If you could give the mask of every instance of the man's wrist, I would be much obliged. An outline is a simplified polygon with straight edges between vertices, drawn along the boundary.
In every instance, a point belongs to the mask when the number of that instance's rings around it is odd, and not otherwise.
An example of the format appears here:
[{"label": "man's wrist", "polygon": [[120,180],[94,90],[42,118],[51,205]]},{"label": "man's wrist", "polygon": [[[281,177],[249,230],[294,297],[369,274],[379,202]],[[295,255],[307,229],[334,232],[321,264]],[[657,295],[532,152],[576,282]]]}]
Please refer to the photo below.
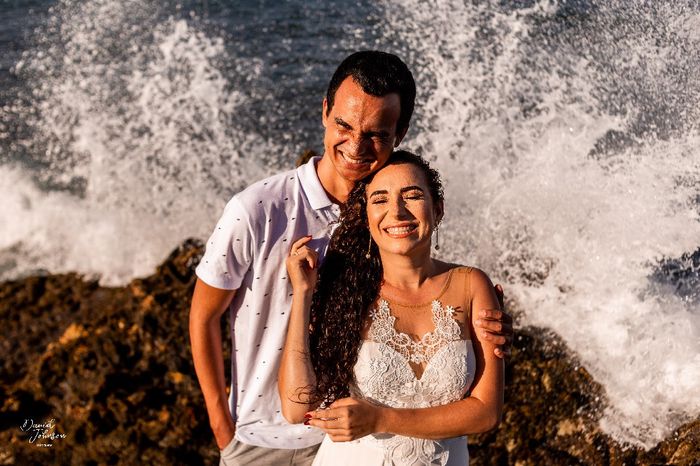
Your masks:
[{"label": "man's wrist", "polygon": [[229,426],[223,426],[220,428],[213,430],[215,440],[219,449],[222,450],[226,447],[235,436],[235,428],[234,424]]}]

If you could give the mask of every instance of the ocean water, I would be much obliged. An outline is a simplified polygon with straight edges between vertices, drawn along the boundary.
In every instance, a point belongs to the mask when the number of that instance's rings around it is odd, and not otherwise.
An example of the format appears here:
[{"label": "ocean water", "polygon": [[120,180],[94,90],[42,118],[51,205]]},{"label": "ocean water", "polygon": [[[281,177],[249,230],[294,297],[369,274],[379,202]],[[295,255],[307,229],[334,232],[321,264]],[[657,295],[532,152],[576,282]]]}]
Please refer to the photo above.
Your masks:
[{"label": "ocean water", "polygon": [[607,404],[600,426],[618,440],[649,448],[682,423],[700,415],[700,85],[700,6],[697,2],[561,1],[488,2],[396,0],[373,2],[304,1],[178,2],[97,0],[17,1],[0,3],[0,279],[7,280],[31,274],[77,271],[112,286],[149,273],[186,237],[206,238],[228,197],[254,180],[293,166],[294,157],[307,148],[322,149],[321,104],[328,78],[341,59],[356,49],[379,48],[402,55],[413,71],[419,87],[416,113],[403,147],[423,153],[442,171],[447,185],[447,215],[441,234],[443,258],[480,266],[501,283],[522,311],[518,322],[550,328],[562,336],[606,392]]}]

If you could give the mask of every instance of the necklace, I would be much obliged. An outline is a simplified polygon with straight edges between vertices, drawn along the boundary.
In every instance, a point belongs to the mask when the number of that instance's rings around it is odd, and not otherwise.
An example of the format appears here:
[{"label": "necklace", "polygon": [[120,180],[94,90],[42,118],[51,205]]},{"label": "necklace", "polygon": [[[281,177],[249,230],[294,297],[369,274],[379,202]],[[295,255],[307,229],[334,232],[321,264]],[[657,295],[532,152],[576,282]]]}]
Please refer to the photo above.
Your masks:
[{"label": "necklace", "polygon": [[431,305],[433,301],[440,300],[449,287],[453,272],[456,267],[452,267],[447,273],[447,277],[441,289],[436,297],[434,297],[427,301],[418,303],[419,304],[414,303],[408,304],[395,299],[386,295],[386,290],[383,288],[387,287],[396,291],[396,296],[404,295],[405,300],[405,294],[406,293],[383,280],[382,288],[380,291],[380,298],[385,300],[391,304],[407,308],[418,308]]}]

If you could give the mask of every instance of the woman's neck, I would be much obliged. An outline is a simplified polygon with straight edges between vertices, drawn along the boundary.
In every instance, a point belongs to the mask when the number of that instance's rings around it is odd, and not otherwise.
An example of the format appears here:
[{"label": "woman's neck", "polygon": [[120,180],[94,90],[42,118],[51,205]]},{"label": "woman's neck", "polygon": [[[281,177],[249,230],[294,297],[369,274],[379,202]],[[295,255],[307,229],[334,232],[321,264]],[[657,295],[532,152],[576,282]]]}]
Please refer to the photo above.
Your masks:
[{"label": "woman's neck", "polygon": [[427,253],[423,253],[413,256],[401,255],[386,253],[381,253],[381,257],[383,269],[383,277],[384,283],[397,290],[418,291],[425,282],[436,274],[436,263],[431,257],[428,249]]}]

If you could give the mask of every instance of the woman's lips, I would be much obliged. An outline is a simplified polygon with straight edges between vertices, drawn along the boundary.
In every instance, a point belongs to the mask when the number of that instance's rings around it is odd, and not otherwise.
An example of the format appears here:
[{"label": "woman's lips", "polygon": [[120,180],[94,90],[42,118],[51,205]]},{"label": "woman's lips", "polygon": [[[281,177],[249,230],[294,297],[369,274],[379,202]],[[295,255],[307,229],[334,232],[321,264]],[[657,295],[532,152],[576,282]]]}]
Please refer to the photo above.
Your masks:
[{"label": "woman's lips", "polygon": [[408,225],[404,225],[392,226],[384,228],[384,230],[390,237],[399,238],[405,237],[411,234],[417,229],[417,225],[410,224]]}]

